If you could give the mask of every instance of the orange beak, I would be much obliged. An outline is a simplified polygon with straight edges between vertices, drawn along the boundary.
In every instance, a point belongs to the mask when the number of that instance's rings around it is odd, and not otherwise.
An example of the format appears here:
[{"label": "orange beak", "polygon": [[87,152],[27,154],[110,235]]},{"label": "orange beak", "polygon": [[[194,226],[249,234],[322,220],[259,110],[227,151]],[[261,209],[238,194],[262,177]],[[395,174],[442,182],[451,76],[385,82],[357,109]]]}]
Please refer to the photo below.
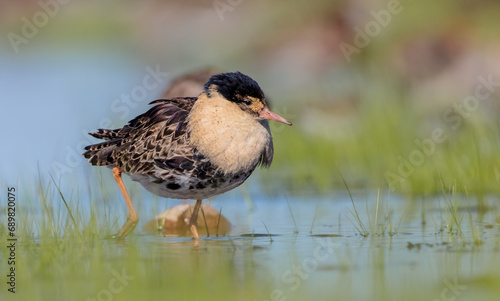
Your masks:
[{"label": "orange beak", "polygon": [[267,108],[267,106],[263,108],[259,115],[260,115],[260,117],[265,119],[274,120],[291,126],[293,124],[282,117],[275,113],[269,110],[269,108]]}]

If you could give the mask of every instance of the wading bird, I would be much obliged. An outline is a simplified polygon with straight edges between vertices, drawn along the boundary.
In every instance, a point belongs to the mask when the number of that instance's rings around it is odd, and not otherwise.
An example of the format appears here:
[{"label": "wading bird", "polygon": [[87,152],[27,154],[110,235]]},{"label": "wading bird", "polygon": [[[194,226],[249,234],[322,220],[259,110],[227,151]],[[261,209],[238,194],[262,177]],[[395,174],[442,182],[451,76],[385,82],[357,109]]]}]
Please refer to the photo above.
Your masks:
[{"label": "wading bird", "polygon": [[106,142],[86,146],[83,155],[93,166],[107,166],[112,168],[114,177],[123,195],[129,211],[129,217],[115,237],[124,237],[134,230],[139,220],[121,177],[122,173],[129,175],[131,179],[140,183],[149,191],[161,197],[196,200],[189,224],[192,233],[195,239],[199,239],[196,226],[198,214],[202,200],[228,191],[240,185],[248,178],[258,165],[269,168],[273,157],[273,141],[267,119],[291,125],[289,121],[269,110],[264,93],[256,82],[248,76],[238,72],[216,74],[212,76],[204,86],[203,92],[197,97],[183,97],[156,100],[150,103],[153,107],[143,114],[136,117],[122,128],[112,130],[102,129],[89,134]]}]

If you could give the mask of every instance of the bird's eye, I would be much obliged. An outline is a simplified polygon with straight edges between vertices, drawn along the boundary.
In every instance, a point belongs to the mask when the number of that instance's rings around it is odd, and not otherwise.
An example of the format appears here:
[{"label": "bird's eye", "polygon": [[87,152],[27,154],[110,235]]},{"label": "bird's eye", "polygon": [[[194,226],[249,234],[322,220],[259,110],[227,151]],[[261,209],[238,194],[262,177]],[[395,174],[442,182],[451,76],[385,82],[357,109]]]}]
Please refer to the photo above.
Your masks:
[{"label": "bird's eye", "polygon": [[243,100],[244,104],[249,105],[253,104],[251,103],[253,102],[249,100],[245,100],[244,102]]}]

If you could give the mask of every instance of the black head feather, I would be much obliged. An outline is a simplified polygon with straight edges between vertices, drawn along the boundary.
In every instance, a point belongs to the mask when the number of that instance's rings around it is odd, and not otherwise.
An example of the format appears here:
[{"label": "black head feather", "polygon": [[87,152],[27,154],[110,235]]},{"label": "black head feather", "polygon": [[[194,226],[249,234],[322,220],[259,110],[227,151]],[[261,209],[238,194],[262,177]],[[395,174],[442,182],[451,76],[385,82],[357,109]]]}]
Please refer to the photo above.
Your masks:
[{"label": "black head feather", "polygon": [[263,92],[257,82],[248,76],[240,72],[231,72],[229,73],[224,73],[213,75],[207,83],[205,84],[204,89],[208,96],[211,97],[211,90],[214,89],[228,100],[235,102],[241,102],[248,96],[256,98],[264,101],[265,97]]}]

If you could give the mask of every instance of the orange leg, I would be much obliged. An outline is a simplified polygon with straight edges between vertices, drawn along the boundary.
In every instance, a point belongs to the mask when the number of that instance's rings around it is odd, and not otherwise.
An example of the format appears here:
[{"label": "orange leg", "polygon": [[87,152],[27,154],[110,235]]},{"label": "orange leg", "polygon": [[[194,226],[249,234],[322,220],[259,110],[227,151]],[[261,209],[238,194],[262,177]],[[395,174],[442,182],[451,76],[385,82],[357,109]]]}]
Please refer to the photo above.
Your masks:
[{"label": "orange leg", "polygon": [[191,217],[189,223],[190,229],[193,235],[195,240],[199,240],[199,237],[197,229],[197,225],[198,213],[199,213],[202,202],[202,200],[200,199],[196,201]]},{"label": "orange leg", "polygon": [[134,208],[131,200],[126,189],[122,179],[121,174],[123,170],[119,167],[113,167],[113,174],[127,205],[129,212],[129,214],[126,221],[118,233],[113,237],[123,238],[132,232],[135,228],[138,223],[139,219],[138,215]]}]

